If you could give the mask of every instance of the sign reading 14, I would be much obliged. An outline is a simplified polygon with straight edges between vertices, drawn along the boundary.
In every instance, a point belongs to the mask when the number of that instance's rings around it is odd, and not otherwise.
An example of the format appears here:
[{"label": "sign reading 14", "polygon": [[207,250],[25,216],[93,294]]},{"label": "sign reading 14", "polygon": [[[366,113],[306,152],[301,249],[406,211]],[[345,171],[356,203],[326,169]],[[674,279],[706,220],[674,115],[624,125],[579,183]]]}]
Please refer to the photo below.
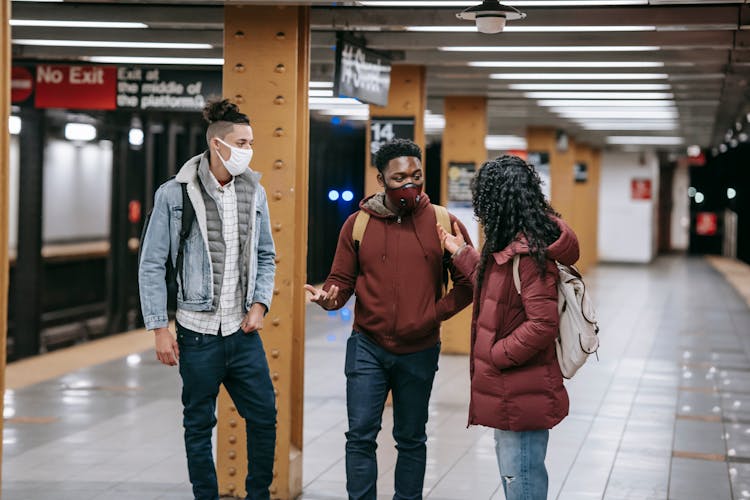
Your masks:
[{"label": "sign reading 14", "polygon": [[393,122],[371,122],[372,138],[372,142],[385,142],[390,141],[396,138],[395,134],[393,130]]}]

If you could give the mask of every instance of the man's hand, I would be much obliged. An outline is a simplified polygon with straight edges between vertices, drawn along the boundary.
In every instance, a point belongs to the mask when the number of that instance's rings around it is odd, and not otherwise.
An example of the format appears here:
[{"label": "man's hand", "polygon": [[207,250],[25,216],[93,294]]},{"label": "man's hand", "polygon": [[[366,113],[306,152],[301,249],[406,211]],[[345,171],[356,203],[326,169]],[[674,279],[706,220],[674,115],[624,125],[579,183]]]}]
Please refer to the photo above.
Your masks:
[{"label": "man's hand", "polygon": [[452,255],[456,253],[461,248],[466,245],[466,243],[460,230],[457,222],[454,222],[453,229],[455,236],[445,231],[441,225],[437,224],[438,235],[441,241],[443,241],[444,248]]},{"label": "man's hand", "polygon": [[176,366],[179,358],[179,348],[175,336],[170,332],[168,328],[164,327],[165,328],[158,328],[154,330],[155,340],[155,347],[157,358],[163,364],[170,366]]},{"label": "man's hand", "polygon": [[308,284],[304,284],[304,288],[312,294],[311,301],[316,303],[325,309],[329,310],[338,308],[338,296],[339,288],[333,284],[327,292],[321,288],[320,290]]},{"label": "man's hand", "polygon": [[240,327],[244,333],[249,333],[253,331],[260,331],[263,327],[263,320],[266,309],[264,305],[256,302],[252,304],[249,311],[246,314],[241,323]]}]

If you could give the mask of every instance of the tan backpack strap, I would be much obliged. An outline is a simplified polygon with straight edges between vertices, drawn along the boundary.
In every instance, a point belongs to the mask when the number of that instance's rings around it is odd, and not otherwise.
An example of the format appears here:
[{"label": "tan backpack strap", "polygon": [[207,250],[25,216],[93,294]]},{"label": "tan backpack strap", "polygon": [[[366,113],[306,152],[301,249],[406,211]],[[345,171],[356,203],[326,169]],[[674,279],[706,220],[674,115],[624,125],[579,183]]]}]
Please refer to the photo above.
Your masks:
[{"label": "tan backpack strap", "polygon": [[[438,205],[433,204],[437,221],[444,230],[450,234],[452,234],[452,230],[450,220],[450,216],[448,211],[445,207]],[[443,249],[443,243],[441,239],[441,249]]]},{"label": "tan backpack strap", "polygon": [[513,278],[516,290],[519,295],[521,293],[520,280],[519,268],[520,262],[520,255],[516,254],[513,258]]},{"label": "tan backpack strap", "polygon": [[366,211],[360,210],[358,212],[353,226],[352,235],[355,247],[358,249],[361,242],[363,238],[364,233],[369,220],[370,216]]}]

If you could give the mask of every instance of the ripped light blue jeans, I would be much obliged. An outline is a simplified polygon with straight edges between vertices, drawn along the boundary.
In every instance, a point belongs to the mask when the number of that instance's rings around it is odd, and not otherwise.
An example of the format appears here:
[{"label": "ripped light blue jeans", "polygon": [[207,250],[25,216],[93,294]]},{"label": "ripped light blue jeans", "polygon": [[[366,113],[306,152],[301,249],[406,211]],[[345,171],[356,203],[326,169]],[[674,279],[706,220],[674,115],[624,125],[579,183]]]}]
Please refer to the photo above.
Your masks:
[{"label": "ripped light blue jeans", "polygon": [[547,500],[548,477],[545,465],[545,459],[549,435],[549,430],[542,430],[515,432],[495,429],[494,433],[495,441],[495,448],[503,489],[507,500]]}]

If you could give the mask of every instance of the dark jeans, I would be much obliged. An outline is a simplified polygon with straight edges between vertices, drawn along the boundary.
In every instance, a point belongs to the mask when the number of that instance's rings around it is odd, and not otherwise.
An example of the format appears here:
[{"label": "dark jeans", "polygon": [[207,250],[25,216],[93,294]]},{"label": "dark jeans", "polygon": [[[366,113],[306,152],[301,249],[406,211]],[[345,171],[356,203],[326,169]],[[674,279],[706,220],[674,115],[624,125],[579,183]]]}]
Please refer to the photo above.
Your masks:
[{"label": "dark jeans", "polygon": [[347,405],[349,430],[346,434],[346,459],[347,489],[350,500],[376,499],[377,464],[376,457],[376,437],[381,428],[382,414],[389,388],[392,392],[394,425],[393,432],[398,455],[395,471],[395,490],[394,499],[401,500],[421,499],[423,486],[426,460],[426,434],[425,429],[428,418],[428,405],[439,356],[440,345],[415,353],[399,355],[386,351],[363,334],[354,331],[348,340],[345,367],[347,382]]},{"label": "dark jeans", "polygon": [[190,480],[196,500],[218,500],[218,484],[212,452],[212,430],[217,421],[215,416],[216,402],[220,385],[224,384],[239,413],[246,421],[248,469],[246,480],[247,500],[267,500],[272,479],[276,434],[276,419],[275,396],[262,343],[257,331],[246,334],[242,330],[226,336],[203,335],[177,325],[177,335],[180,351],[179,368],[183,383],[182,395],[186,450]]}]

